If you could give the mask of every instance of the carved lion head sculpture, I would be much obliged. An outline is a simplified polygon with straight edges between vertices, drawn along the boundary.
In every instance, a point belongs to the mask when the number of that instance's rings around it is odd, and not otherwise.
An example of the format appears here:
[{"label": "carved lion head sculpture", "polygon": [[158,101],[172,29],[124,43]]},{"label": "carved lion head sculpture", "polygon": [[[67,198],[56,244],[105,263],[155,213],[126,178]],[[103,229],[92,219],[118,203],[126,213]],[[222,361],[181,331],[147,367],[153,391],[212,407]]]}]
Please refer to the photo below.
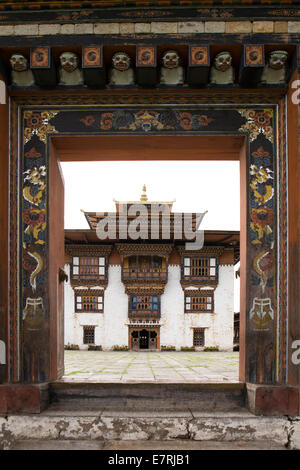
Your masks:
[{"label": "carved lion head sculpture", "polygon": [[180,60],[179,54],[175,51],[174,50],[170,50],[166,52],[165,52],[162,58],[162,62],[164,67],[170,69],[175,68],[179,66]]},{"label": "carved lion head sculpture", "polygon": [[273,69],[278,70],[282,69],[285,65],[287,61],[288,54],[286,51],[278,50],[276,51],[272,51],[269,56],[269,66]]},{"label": "carved lion head sculpture", "polygon": [[78,67],[78,58],[76,54],[72,52],[65,52],[60,55],[60,62],[61,66],[66,72],[70,73],[77,69]]},{"label": "carved lion head sculpture", "polygon": [[114,54],[112,58],[112,62],[113,68],[119,71],[125,71],[129,69],[131,60],[128,54],[124,52],[118,52]]},{"label": "carved lion head sculpture", "polygon": [[232,57],[230,53],[225,51],[217,54],[214,60],[214,65],[216,69],[220,71],[224,71],[228,70],[232,63]]},{"label": "carved lion head sculpture", "polygon": [[28,63],[27,58],[20,54],[13,54],[10,59],[10,63],[13,70],[19,72],[20,72],[24,71],[28,69]]}]

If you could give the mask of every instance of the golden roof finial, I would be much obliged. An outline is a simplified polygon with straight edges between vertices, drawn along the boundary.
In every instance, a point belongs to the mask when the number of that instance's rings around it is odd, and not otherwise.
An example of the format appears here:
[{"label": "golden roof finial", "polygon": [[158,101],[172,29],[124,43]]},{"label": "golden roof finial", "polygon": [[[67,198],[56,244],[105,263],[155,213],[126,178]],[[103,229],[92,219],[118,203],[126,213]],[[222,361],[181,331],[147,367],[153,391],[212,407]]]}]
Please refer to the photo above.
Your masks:
[{"label": "golden roof finial", "polygon": [[142,202],[146,202],[148,199],[146,192],[146,186],[145,184],[143,185],[142,194],[140,198],[141,203]]}]

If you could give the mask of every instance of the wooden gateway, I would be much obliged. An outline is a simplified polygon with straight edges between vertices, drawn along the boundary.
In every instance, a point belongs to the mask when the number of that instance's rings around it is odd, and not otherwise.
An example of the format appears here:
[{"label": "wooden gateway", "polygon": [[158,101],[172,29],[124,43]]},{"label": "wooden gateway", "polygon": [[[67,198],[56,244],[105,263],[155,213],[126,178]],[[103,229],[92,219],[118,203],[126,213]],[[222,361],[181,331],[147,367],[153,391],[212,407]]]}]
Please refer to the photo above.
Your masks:
[{"label": "wooden gateway", "polygon": [[[209,342],[208,326],[200,321],[210,315],[208,305],[220,316],[216,294],[221,284],[224,258],[232,233],[221,243],[218,233],[205,234],[204,255],[179,252],[184,244],[177,240],[137,243],[130,243],[119,234],[100,244],[92,224],[88,232],[64,232],[64,191],[59,161],[136,160],[240,160],[241,187],[240,268],[241,291],[240,314],[240,381],[245,384],[250,409],[256,413],[299,415],[300,366],[299,361],[300,322],[299,282],[300,256],[299,213],[300,135],[299,131],[300,13],[297,0],[206,1],[155,1],[150,3],[94,0],[81,9],[75,1],[1,1],[0,10],[0,124],[1,129],[0,216],[0,412],[39,412],[49,401],[49,384],[62,377],[64,369],[64,323],[65,243],[69,252],[70,276],[66,289],[75,294],[67,311],[78,317],[81,341],[113,346],[121,342],[129,347],[160,347],[170,344],[178,347]],[[173,277],[177,277],[178,315],[188,325],[183,337],[166,338],[167,306],[165,302]],[[113,318],[115,313],[117,336],[110,329],[106,339],[99,337],[95,319]],[[112,295],[117,285],[123,309],[113,311]],[[86,213],[91,224],[98,222],[95,215]],[[89,317],[85,323],[81,317],[83,309]]]}]

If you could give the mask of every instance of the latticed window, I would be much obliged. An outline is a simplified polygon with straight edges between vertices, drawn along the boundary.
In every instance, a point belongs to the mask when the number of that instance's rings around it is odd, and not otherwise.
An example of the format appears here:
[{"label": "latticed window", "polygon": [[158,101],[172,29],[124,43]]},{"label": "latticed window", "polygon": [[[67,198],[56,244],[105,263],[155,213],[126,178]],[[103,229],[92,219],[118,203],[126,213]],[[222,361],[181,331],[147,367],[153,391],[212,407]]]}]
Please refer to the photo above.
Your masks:
[{"label": "latticed window", "polygon": [[183,268],[183,279],[204,280],[217,280],[217,261],[215,257],[184,257]]},{"label": "latticed window", "polygon": [[193,331],[193,345],[196,347],[203,347],[205,344],[205,329],[203,328],[195,328]]},{"label": "latticed window", "polygon": [[106,266],[105,257],[100,257],[83,256],[79,257],[73,257],[72,264],[72,279],[104,279],[106,272]]},{"label": "latticed window", "polygon": [[75,308],[76,312],[103,312],[103,295],[78,295],[77,293],[75,303]]},{"label": "latticed window", "polygon": [[161,257],[157,256],[143,256],[137,255],[135,256],[131,256],[126,259],[123,265],[122,273],[123,279],[150,279],[154,278],[167,279],[167,268]]},{"label": "latticed window", "polygon": [[131,296],[129,307],[129,314],[144,314],[159,315],[160,307],[160,301],[159,296]]},{"label": "latticed window", "polygon": [[94,344],[95,342],[95,327],[93,326],[84,326],[83,329],[83,344]]},{"label": "latticed window", "polygon": [[210,293],[208,295],[207,293],[203,294],[195,295],[185,294],[185,312],[188,313],[213,312],[213,295],[214,294]]}]

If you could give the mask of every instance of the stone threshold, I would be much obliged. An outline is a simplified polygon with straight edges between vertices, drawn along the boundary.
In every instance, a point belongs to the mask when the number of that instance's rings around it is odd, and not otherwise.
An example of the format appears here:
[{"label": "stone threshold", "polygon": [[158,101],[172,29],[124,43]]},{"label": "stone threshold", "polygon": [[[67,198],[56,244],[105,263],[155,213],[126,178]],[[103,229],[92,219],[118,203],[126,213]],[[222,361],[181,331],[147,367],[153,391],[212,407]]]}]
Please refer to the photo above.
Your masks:
[{"label": "stone threshold", "polygon": [[11,415],[4,417],[0,417],[0,448],[5,449],[24,449],[26,445],[29,450],[37,446],[40,450],[43,446],[55,445],[57,449],[72,445],[72,451],[77,446],[82,446],[106,449],[147,449],[146,445],[150,445],[149,449],[163,445],[167,450],[178,445],[188,445],[182,449],[199,445],[200,449],[208,449],[217,442],[216,447],[221,449],[236,445],[240,442],[241,447],[265,445],[271,445],[283,449],[300,449],[300,417],[292,418],[287,416],[275,417],[255,416],[244,410],[225,412],[196,412],[191,409],[173,410],[167,409],[154,413],[148,410],[135,412],[131,410],[110,408],[102,409],[80,409],[79,405],[75,408],[63,406],[59,409],[59,405],[53,405],[39,415]]},{"label": "stone threshold", "polygon": [[212,450],[212,451],[221,450],[288,450],[284,445],[271,441],[254,441],[256,442],[246,441],[224,442],[216,441],[193,441],[185,440],[163,441],[143,441],[139,440],[133,441],[115,441],[69,440],[49,440],[45,441],[37,440],[21,440],[16,442],[10,450],[65,450],[79,451],[86,450],[95,450],[114,451],[118,450],[125,451],[168,451],[172,450],[179,451],[191,451]]},{"label": "stone threshold", "polygon": [[69,380],[71,379],[61,379],[50,383],[50,386],[56,389],[61,389],[69,387],[73,388],[84,387],[82,388],[96,389],[102,387],[117,386],[121,387],[125,385],[143,386],[158,387],[162,385],[166,385],[172,387],[176,386],[177,387],[188,388],[193,387],[204,390],[207,389],[238,389],[242,390],[245,389],[245,382],[210,382],[188,381],[189,380],[181,381],[166,379],[161,379],[154,381],[139,379],[131,379],[124,381],[117,381],[109,380],[105,381],[101,380],[87,381],[80,379]]}]

